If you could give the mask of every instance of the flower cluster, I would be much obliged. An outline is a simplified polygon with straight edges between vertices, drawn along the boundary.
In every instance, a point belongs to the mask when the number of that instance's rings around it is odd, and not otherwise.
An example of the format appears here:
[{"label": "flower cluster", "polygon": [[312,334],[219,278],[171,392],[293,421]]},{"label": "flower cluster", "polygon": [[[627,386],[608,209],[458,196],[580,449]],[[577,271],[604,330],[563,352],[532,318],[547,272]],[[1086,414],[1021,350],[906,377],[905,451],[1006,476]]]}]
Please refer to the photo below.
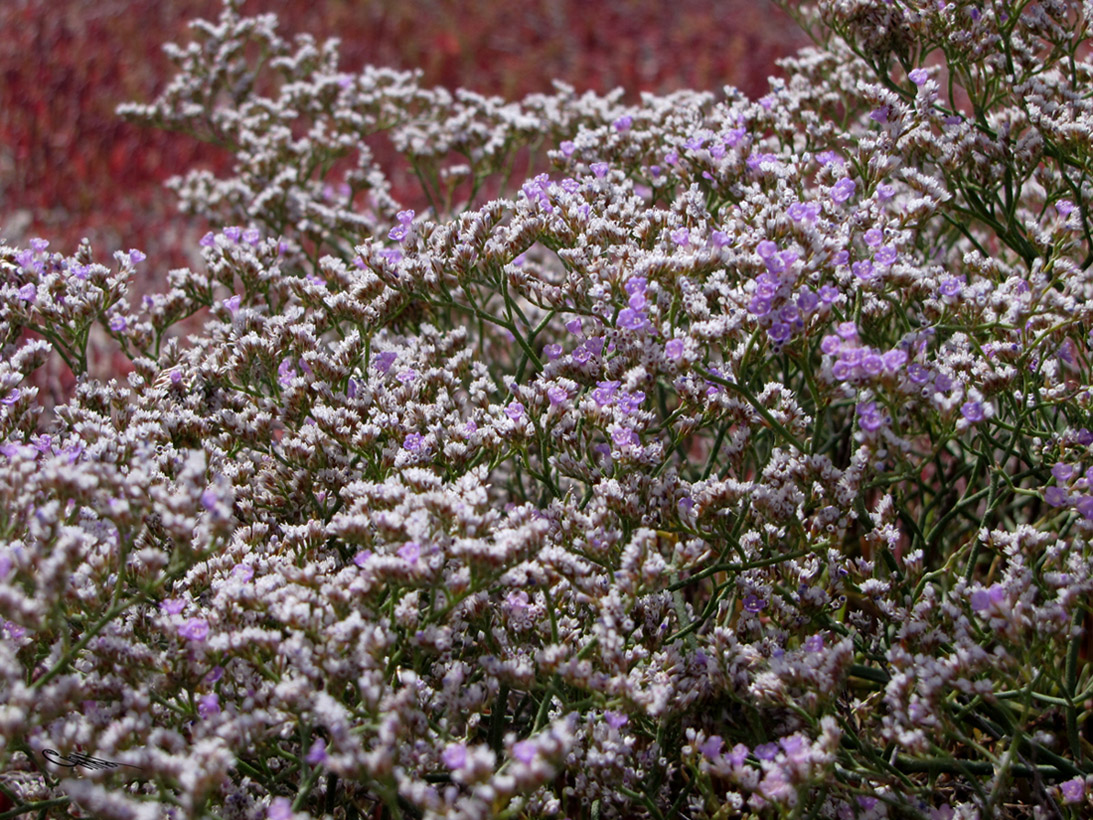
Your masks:
[{"label": "flower cluster", "polygon": [[[415,75],[376,69],[341,73],[334,45],[280,39],[272,17],[244,18],[231,0],[218,23],[201,23],[163,97],[128,114],[232,147],[239,162],[229,179],[197,172],[176,184],[184,205],[219,225],[199,243],[202,265],[165,274],[166,291],[130,304],[127,280],[146,259],[136,250],[100,265],[87,244],[68,257],[42,242],[0,249],[0,705],[2,790],[24,813],[72,803],[97,816],[292,818],[314,816],[465,817],[989,817],[1023,802],[1078,816],[1089,809],[1091,686],[1088,604],[1093,588],[1091,301],[1088,157],[1093,105],[1078,91],[1091,75],[1076,7],[833,1],[795,8],[823,44],[785,63],[790,78],[756,101],[734,92],[646,96],[636,105],[564,89],[514,102],[420,88]],[[399,204],[367,141],[383,131],[419,170],[431,206],[414,211]],[[53,354],[76,376],[72,396],[46,407],[29,378]],[[509,190],[501,176],[517,149],[546,139],[551,170]],[[97,378],[85,350],[91,333],[110,337],[133,367],[124,380]],[[78,779],[43,755],[47,748],[135,766]],[[353,156],[333,190],[313,173]]]}]

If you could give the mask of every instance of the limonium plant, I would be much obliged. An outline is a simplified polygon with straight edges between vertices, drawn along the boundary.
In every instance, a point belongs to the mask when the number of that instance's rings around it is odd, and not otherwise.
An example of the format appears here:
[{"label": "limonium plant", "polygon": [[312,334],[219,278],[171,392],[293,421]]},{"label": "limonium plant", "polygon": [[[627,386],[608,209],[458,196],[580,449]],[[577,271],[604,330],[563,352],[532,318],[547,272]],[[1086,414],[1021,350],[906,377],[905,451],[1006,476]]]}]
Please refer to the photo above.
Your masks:
[{"label": "limonium plant", "polygon": [[[136,250],[103,260],[85,243],[69,255],[41,240],[0,250],[0,787],[7,813],[108,818],[955,818],[1088,816],[1093,773],[1090,608],[1093,574],[1091,133],[1089,5],[1057,0],[832,0],[787,6],[815,38],[759,100],[728,89],[626,99],[557,89],[515,102],[422,87],[413,72],[339,70],[336,44],[281,37],[272,16],[247,17],[229,0],[218,22],[195,22],[193,43],[170,49],[179,71],[157,101],[123,107],[125,117],[216,143],[236,157],[230,177],[195,171],[173,183],[183,210],[211,221],[193,268],[159,272],[162,290],[135,298],[129,279],[155,262]],[[77,379],[66,401],[45,407],[32,376],[51,355],[61,357]],[[113,339],[133,368],[114,380],[93,376],[92,339]],[[400,200],[380,158],[399,155],[422,189],[417,200]]]}]

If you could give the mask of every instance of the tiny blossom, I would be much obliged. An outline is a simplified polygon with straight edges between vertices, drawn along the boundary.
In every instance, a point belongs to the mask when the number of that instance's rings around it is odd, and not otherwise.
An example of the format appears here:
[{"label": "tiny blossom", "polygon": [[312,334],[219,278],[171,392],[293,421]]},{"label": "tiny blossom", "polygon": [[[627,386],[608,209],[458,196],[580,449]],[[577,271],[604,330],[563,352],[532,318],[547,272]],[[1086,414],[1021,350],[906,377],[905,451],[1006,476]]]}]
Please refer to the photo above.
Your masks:
[{"label": "tiny blossom", "polygon": [[676,360],[680,359],[684,352],[684,343],[682,339],[674,338],[665,343],[665,354],[669,357]]},{"label": "tiny blossom", "polygon": [[1058,462],[1051,469],[1052,476],[1059,482],[1064,482],[1071,478],[1074,473],[1074,469],[1072,465],[1066,464],[1062,462]]},{"label": "tiny blossom", "polygon": [[122,315],[114,315],[109,322],[109,328],[115,332],[122,332],[126,330],[127,326],[127,320]]},{"label": "tiny blossom", "polygon": [[623,115],[614,121],[614,126],[617,131],[622,132],[630,129],[632,125],[632,117],[628,115]]},{"label": "tiny blossom", "polygon": [[926,69],[922,68],[916,68],[909,72],[908,76],[912,83],[918,86],[924,85],[928,79],[928,73]]},{"label": "tiny blossom", "polygon": [[1082,517],[1086,520],[1093,520],[1093,495],[1083,495],[1075,501],[1075,508]]},{"label": "tiny blossom", "polygon": [[699,747],[699,751],[708,759],[712,760],[720,756],[724,742],[721,736],[717,735],[712,735]]},{"label": "tiny blossom", "polygon": [[504,412],[512,421],[516,422],[524,416],[525,408],[521,402],[513,400],[506,407]]},{"label": "tiny blossom", "polygon": [[441,756],[442,761],[446,767],[452,770],[457,770],[463,767],[467,761],[467,749],[465,745],[461,743],[453,743],[446,747]]},{"label": "tiny blossom", "polygon": [[606,711],[604,714],[604,719],[611,728],[618,730],[628,723],[629,719],[627,714],[611,711]]},{"label": "tiny blossom", "polygon": [[240,307],[242,296],[237,294],[222,301],[222,305],[229,310],[232,315],[236,314]]},{"label": "tiny blossom", "polygon": [[202,247],[210,248],[215,246],[215,232],[208,232],[200,239],[199,244]]},{"label": "tiny blossom", "polygon": [[223,229],[223,235],[230,240],[237,243],[241,240],[243,228],[236,226],[231,226]]},{"label": "tiny blossom", "polygon": [[373,554],[371,550],[364,550],[357,553],[354,557],[353,561],[355,565],[362,568],[366,565]]},{"label": "tiny blossom", "polygon": [[766,601],[754,594],[750,594],[743,599],[743,606],[746,611],[753,613],[757,613],[763,610],[767,605]]},{"label": "tiny blossom", "polygon": [[822,634],[816,633],[818,634],[811,635],[804,643],[804,648],[810,652],[821,652],[824,648],[824,639]]},{"label": "tiny blossom", "polygon": [[590,169],[597,178],[604,178],[609,170],[608,164],[603,162],[591,163]]},{"label": "tiny blossom", "polygon": [[185,607],[185,601],[181,599],[166,599],[160,603],[160,608],[169,615],[176,615],[181,613]]},{"label": "tiny blossom", "polygon": [[198,705],[198,715],[203,718],[208,718],[220,712],[219,698],[217,693],[213,692],[202,696],[199,700]]},{"label": "tiny blossom", "polygon": [[514,758],[519,761],[525,764],[530,764],[535,757],[537,750],[533,742],[525,740],[515,743],[512,748]]},{"label": "tiny blossom", "polygon": [[559,147],[564,156],[569,157],[573,154],[576,148],[575,143],[569,140],[567,140],[560,143]]},{"label": "tiny blossom", "polygon": [[403,383],[408,383],[415,380],[418,375],[417,371],[411,368],[408,368],[397,373],[396,376],[397,380]]},{"label": "tiny blossom", "polygon": [[690,240],[689,230],[684,227],[683,227],[670,231],[670,237],[675,244],[679,246],[684,246],[689,244]]},{"label": "tiny blossom", "polygon": [[563,355],[564,350],[561,344],[555,343],[544,345],[543,352],[549,361],[555,361]]},{"label": "tiny blossom", "polygon": [[267,811],[267,820],[291,820],[293,814],[291,801],[286,797],[277,797],[271,803]]},{"label": "tiny blossom", "polygon": [[1057,486],[1052,486],[1045,489],[1044,494],[1045,502],[1050,506],[1058,508],[1069,504],[1069,496],[1065,489]]},{"label": "tiny blossom", "polygon": [[35,302],[37,289],[33,283],[27,283],[20,288],[18,292],[19,298],[27,302]]},{"label": "tiny blossom", "polygon": [[1062,782],[1059,787],[1065,803],[1070,804],[1081,802],[1085,795],[1085,781],[1080,777],[1075,777],[1070,780]]},{"label": "tiny blossom", "polygon": [[631,330],[640,330],[646,324],[646,317],[642,311],[628,307],[619,312],[617,323],[620,328]]},{"label": "tiny blossom", "polygon": [[856,190],[856,183],[848,177],[844,177],[837,182],[831,187],[830,192],[831,199],[838,204],[842,204],[848,201],[854,194]]},{"label": "tiny blossom", "polygon": [[548,399],[552,405],[559,405],[568,400],[569,396],[565,388],[558,385],[554,385],[547,389],[547,395]]},{"label": "tiny blossom", "polygon": [[878,248],[883,242],[883,232],[875,227],[866,231],[863,237],[863,239],[866,245],[872,248]]},{"label": "tiny blossom", "polygon": [[767,761],[773,760],[777,756],[778,750],[778,744],[773,742],[761,744],[755,747],[754,752],[755,756],[760,760]]},{"label": "tiny blossom", "polygon": [[965,419],[973,423],[985,419],[985,414],[982,403],[977,401],[968,401],[963,404],[961,408],[961,413]]},{"label": "tiny blossom", "polygon": [[639,443],[638,437],[632,429],[619,426],[612,431],[612,440],[616,446],[621,447],[631,445],[635,445]]},{"label": "tiny blossom", "polygon": [[403,448],[408,451],[413,452],[418,452],[424,447],[424,437],[418,433],[414,432],[406,435],[403,442]]},{"label": "tiny blossom", "polygon": [[50,245],[49,241],[42,238],[31,238],[28,243],[33,250],[38,253],[44,252]]},{"label": "tiny blossom", "polygon": [[1070,200],[1062,199],[1055,202],[1055,209],[1059,216],[1065,218],[1075,211],[1075,206]]},{"label": "tiny blossom", "polygon": [[898,257],[898,253],[894,247],[889,244],[878,249],[874,255],[874,260],[878,265],[887,266],[895,262]]},{"label": "tiny blossom", "polygon": [[398,554],[401,559],[411,564],[415,563],[419,560],[421,553],[421,548],[419,544],[411,541],[404,544],[398,549]]},{"label": "tiny blossom", "polygon": [[375,355],[373,359],[373,367],[382,373],[387,373],[397,357],[397,353],[390,351],[384,351]]},{"label": "tiny blossom", "polygon": [[206,620],[198,618],[194,618],[188,620],[178,627],[179,636],[191,641],[203,641],[209,632],[209,626]]}]

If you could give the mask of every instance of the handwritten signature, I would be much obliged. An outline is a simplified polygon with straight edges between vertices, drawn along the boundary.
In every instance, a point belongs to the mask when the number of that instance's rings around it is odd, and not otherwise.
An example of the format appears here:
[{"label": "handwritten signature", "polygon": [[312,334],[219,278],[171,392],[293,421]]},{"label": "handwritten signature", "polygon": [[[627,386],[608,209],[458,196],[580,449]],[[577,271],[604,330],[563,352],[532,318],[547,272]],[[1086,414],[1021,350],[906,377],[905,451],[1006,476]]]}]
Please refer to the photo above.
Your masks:
[{"label": "handwritten signature", "polygon": [[47,761],[66,768],[75,768],[80,767],[95,770],[101,770],[112,769],[124,766],[131,768],[141,768],[130,764],[120,763],[97,758],[78,752],[74,752],[64,756],[54,749],[43,749],[42,754]]}]

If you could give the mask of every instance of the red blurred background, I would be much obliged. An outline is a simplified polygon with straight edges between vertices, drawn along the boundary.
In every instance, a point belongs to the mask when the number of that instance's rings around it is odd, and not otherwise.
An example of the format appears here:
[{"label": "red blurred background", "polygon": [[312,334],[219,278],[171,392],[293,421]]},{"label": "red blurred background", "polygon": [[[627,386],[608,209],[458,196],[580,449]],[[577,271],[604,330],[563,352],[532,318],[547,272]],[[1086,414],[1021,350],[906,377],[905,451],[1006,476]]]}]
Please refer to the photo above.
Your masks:
[{"label": "red blurred background", "polygon": [[[70,252],[81,237],[90,236],[100,259],[117,249],[144,249],[159,270],[186,263],[195,234],[205,228],[175,214],[172,194],[162,189],[163,180],[197,165],[227,173],[230,158],[187,137],[126,125],[113,112],[124,101],[151,101],[171,73],[161,45],[188,39],[187,21],[196,17],[217,18],[221,0],[2,0],[0,8],[0,237],[17,244],[37,235],[51,240],[53,249]],[[805,40],[788,17],[767,0],[393,0],[247,0],[243,13],[276,12],[283,37],[306,31],[320,38],[341,37],[344,69],[353,70],[367,64],[424,70],[424,84],[465,88],[515,99],[535,91],[549,92],[555,77],[583,90],[607,91],[620,86],[634,99],[641,90],[718,89],[730,83],[755,96],[765,92],[776,58],[794,52]]]}]

